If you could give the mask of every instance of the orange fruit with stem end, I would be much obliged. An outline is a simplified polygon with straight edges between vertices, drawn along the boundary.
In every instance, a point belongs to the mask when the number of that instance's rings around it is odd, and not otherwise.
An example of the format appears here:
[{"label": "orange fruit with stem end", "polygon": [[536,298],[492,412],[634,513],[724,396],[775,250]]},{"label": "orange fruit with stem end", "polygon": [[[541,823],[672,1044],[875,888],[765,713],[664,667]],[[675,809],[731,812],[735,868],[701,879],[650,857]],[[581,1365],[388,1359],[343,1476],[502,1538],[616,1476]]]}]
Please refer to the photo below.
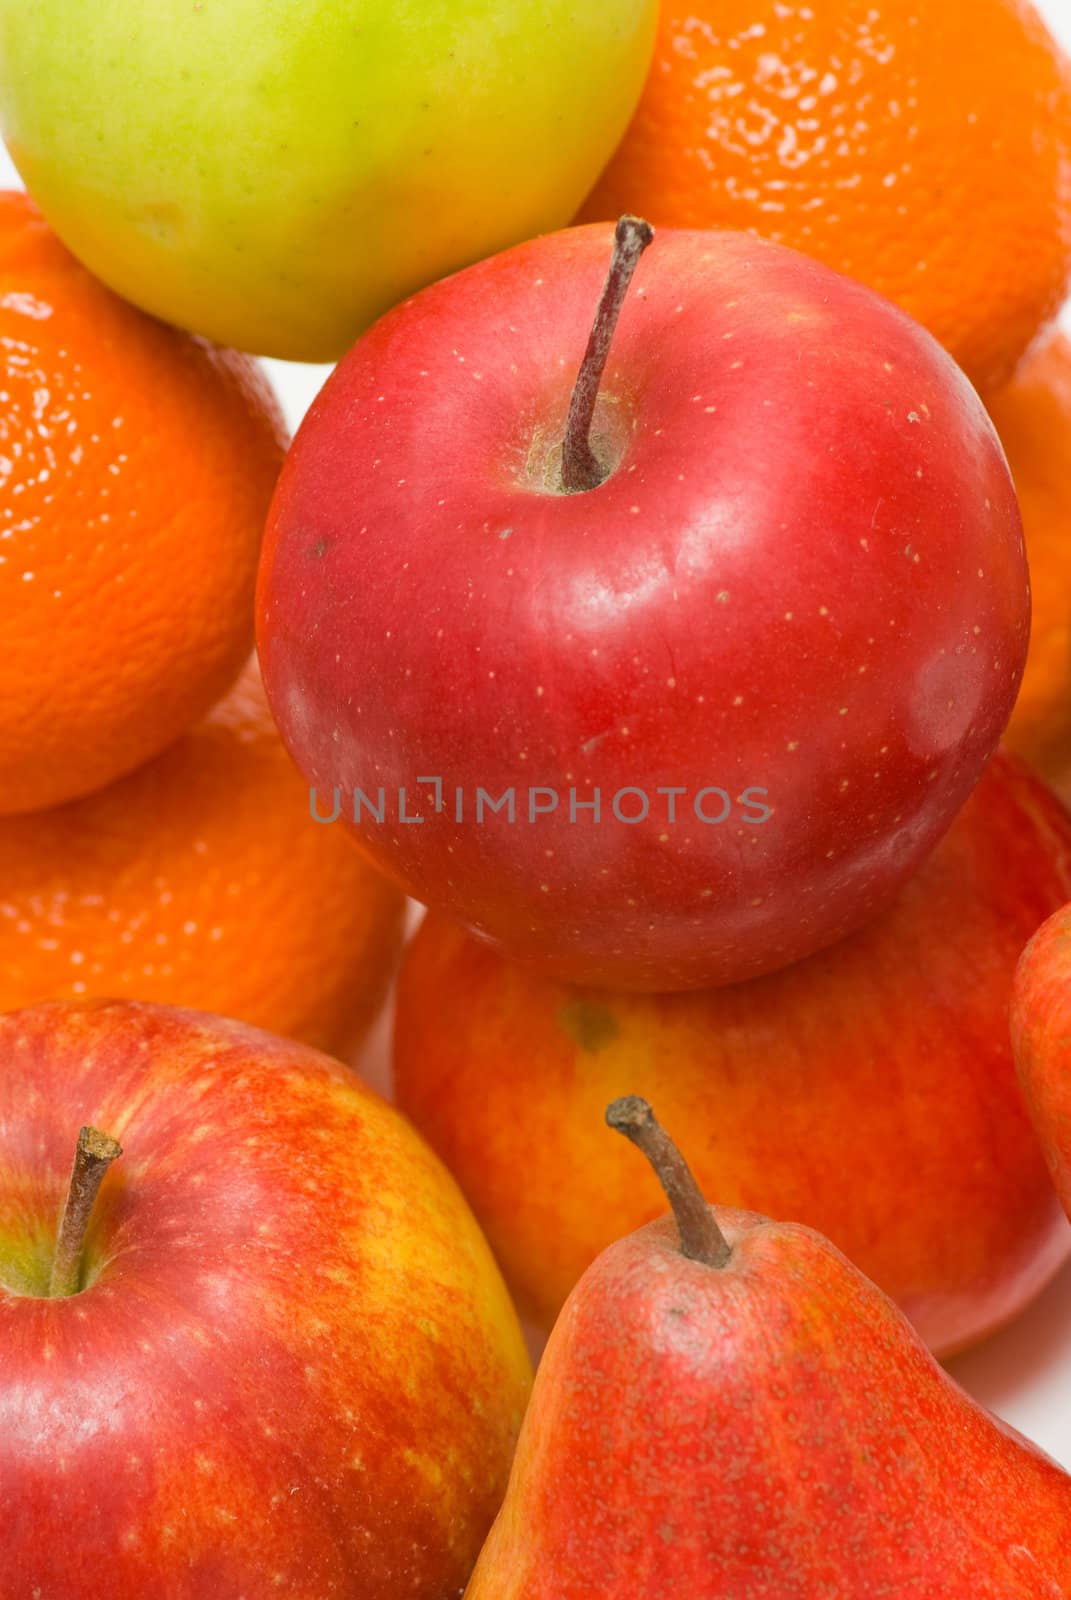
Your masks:
[{"label": "orange fruit with stem end", "polygon": [[989,410],[1004,443],[1021,507],[1032,586],[1033,610],[1029,653],[1020,692],[1004,741],[1027,759],[1067,797],[1071,799],[1071,340],[1058,332],[1028,357],[1014,380],[989,402]]},{"label": "orange fruit with stem end", "polygon": [[4,691],[0,698],[0,813],[28,811],[88,794],[157,754],[202,716],[233,682],[252,649],[254,584],[262,527],[286,443],[282,419],[257,363],[176,331],[130,307],[93,278],[60,243],[26,195],[0,191],[0,653]]},{"label": "orange fruit with stem end", "polygon": [[637,113],[608,168],[580,213],[580,220],[605,220],[631,210],[655,224],[746,229],[801,250],[881,291],[923,323],[952,353],[980,388],[1002,383],[1065,296],[1071,264],[1071,80],[1068,63],[1028,0],[840,0],[835,4],[793,0],[664,0],[655,56]]},{"label": "orange fruit with stem end", "polygon": [[0,819],[0,1012],[52,998],[130,998],[175,1004],[223,1014],[337,1053],[346,1053],[357,1044],[384,1000],[401,942],[404,898],[369,866],[341,827],[319,825],[310,818],[309,794],[275,731],[253,663],[224,701],[157,759],[100,792],[44,812]]}]

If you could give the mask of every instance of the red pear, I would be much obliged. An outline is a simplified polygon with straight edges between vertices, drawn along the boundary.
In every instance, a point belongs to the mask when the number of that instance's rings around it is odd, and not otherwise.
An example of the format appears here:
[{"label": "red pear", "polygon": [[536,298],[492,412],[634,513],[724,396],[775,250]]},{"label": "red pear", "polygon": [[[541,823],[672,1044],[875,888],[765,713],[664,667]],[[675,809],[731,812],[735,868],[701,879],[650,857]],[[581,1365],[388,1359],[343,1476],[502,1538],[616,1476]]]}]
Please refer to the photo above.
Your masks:
[{"label": "red pear", "polygon": [[466,1593],[471,1600],[817,1600],[1058,1600],[1071,1595],[1071,1476],[970,1399],[935,1362],[900,1312],[829,1243],[808,1228],[705,1205],[686,1165],[641,1099],[616,1101],[606,1116],[651,1156],[678,1217],[654,1222],[607,1249],[575,1288],[547,1347],[521,1436],[506,1499]]}]

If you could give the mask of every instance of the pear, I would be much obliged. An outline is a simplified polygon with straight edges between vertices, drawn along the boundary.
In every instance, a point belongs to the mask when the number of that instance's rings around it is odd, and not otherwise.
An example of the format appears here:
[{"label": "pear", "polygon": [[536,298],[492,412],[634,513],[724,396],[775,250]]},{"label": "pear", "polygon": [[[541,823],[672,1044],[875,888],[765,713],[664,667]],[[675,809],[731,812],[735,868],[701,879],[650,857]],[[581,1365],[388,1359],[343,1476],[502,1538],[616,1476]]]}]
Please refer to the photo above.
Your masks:
[{"label": "pear", "polygon": [[674,1213],[611,1245],[588,1270],[568,1299],[543,1357],[502,1508],[465,1594],[473,1600],[867,1600],[1056,1600],[1071,1596],[1071,1478],[1031,1444],[976,1405],[936,1363],[901,1312],[832,1245],[812,1230],[706,1204],[683,1158],[642,1100],[630,1096],[611,1105],[606,1119],[642,1149],[663,1182]]}]

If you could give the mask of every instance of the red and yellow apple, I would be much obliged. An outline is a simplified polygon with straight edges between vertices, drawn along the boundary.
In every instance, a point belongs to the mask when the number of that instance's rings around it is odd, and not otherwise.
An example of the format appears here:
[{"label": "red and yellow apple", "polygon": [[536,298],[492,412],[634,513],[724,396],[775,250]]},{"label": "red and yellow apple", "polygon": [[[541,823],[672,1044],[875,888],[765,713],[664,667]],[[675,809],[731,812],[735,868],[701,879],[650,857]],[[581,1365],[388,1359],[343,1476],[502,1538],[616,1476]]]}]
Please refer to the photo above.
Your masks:
[{"label": "red and yellow apple", "polygon": [[1014,701],[1028,640],[1029,598],[1018,511],[1000,444],[976,394],[928,334],[871,292],[802,256],[743,235],[661,230],[639,264],[595,403],[591,443],[603,481],[569,493],[562,462],[572,392],[611,253],[611,231],[599,225],[538,239],[433,286],[384,317],[335,369],[294,440],[269,517],[259,584],[258,648],[273,714],[324,815],[340,814],[378,865],[417,898],[550,977],[659,991],[734,981],[787,965],[866,921],[918,867],[962,805],[995,747]]},{"label": "red and yellow apple", "polygon": [[1016,973],[1011,1016],[1014,1053],[1022,1090],[1060,1197],[1071,1216],[1071,904],[1055,912],[1038,931],[1023,954]]},{"label": "red and yellow apple", "polygon": [[[308,1048],[208,1015],[128,1002],[51,1003],[0,1017],[0,1498],[3,1504],[0,1595],[68,1600],[106,1594],[116,1600],[256,1600],[278,1593],[304,1600],[439,1600],[462,1589],[503,1490],[530,1376],[516,1319],[486,1245],[453,1182],[404,1120],[339,1064]],[[123,1145],[93,1207],[80,1251],[57,1250],[57,1234],[80,1124],[94,1125]]]},{"label": "red and yellow apple", "polygon": [[933,1348],[945,1352],[967,1345],[1016,1315],[1069,1255],[1071,1238],[1016,1086],[1006,1019],[1013,973],[1023,945],[1048,915],[1071,895],[1071,817],[1019,762],[999,756],[937,850],[884,915],[831,949],[780,973],[730,988],[659,996],[571,988],[537,977],[441,919],[429,916],[407,952],[400,981],[395,1046],[396,1098],[454,1172],[484,1227],[523,1312],[547,1328],[582,1272],[604,1247],[665,1209],[659,1187],[603,1129],[603,1108],[619,1094],[641,1094],[657,1104],[668,1131],[686,1142],[700,1186],[726,1204],[817,1227],[900,1304]]}]

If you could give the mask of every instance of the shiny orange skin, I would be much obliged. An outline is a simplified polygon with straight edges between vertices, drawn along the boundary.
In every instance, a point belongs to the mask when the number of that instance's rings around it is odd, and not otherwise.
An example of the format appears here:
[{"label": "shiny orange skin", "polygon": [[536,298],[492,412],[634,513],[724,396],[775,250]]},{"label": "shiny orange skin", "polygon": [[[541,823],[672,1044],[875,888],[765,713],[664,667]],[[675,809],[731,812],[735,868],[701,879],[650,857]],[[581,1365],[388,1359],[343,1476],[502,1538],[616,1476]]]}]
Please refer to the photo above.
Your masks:
[{"label": "shiny orange skin", "polygon": [[1025,949],[1016,974],[1012,1008],[1012,1036],[1019,1079],[1058,1192],[1071,1216],[1071,906],[1065,906],[1048,919]]},{"label": "shiny orange skin", "polygon": [[653,65],[636,115],[614,158],[580,214],[580,220],[603,220],[631,210],[668,226],[745,228],[802,250],[873,287],[902,306],[943,342],[980,388],[1001,384],[1066,295],[1071,264],[1071,79],[1066,59],[1026,0],[839,0],[837,4],[768,0],[665,0]]},{"label": "shiny orange skin", "polygon": [[1071,817],[1020,764],[999,756],[944,840],[887,914],[831,949],[769,977],[726,989],[667,995],[619,995],[543,982],[430,916],[402,960],[395,1034],[395,1097],[458,1178],[487,1234],[523,1313],[547,1328],[584,1269],[612,1240],[661,1213],[661,1190],[623,1142],[604,1136],[603,1108],[621,1093],[645,1095],[672,1136],[684,1142],[701,1188],[731,1204],[817,1227],[902,1306],[933,1349],[946,1353],[977,1340],[1021,1311],[1071,1253],[1071,1238],[1018,1094],[1007,1033],[1007,1008],[1015,962],[1031,934],[1071,893]]},{"label": "shiny orange skin", "polygon": [[989,401],[988,407],[1007,454],[1021,507],[1030,572],[1033,607],[1029,653],[1017,702],[1004,739],[1067,797],[1071,794],[1071,340],[1058,331],[1029,356],[1012,382]]},{"label": "shiny orange skin", "polygon": [[830,1244],[806,1228],[712,1206],[733,1254],[721,1270],[683,1257],[672,1221],[660,1220],[609,1247],[577,1285],[542,1358],[504,1503],[478,1563],[465,1600],[889,1600],[1058,1600],[1071,1594],[1071,1476],[1020,1435],[983,1410],[937,1365],[895,1307]]},{"label": "shiny orange skin", "polygon": [[[339,1063],[299,1045],[201,1013],[121,1002],[44,1006],[0,1017],[0,1122],[5,1130],[0,1187],[0,1494],[4,1508],[0,1594],[79,1600],[104,1593],[116,1600],[269,1600],[440,1600],[461,1590],[502,1493],[528,1387],[529,1369],[514,1312],[485,1244],[453,1181],[400,1116]],[[105,1178],[88,1237],[81,1294],[41,1297],[80,1123],[111,1131],[125,1151]]]},{"label": "shiny orange skin", "polygon": [[290,762],[272,722],[255,667],[251,665],[224,702],[155,761],[91,796],[45,812],[0,819],[0,1012],[50,998],[116,996],[208,1008],[324,1048],[346,1053],[356,1044],[382,1005],[402,941],[403,896],[370,867],[341,829],[319,826],[310,819],[308,791]]},{"label": "shiny orange skin", "polygon": [[252,648],[254,583],[263,522],[282,458],[286,433],[274,398],[256,362],[166,327],[120,300],[75,261],[22,193],[0,193],[0,651],[5,689],[0,699],[0,814],[50,806],[95,790],[157,754],[204,714],[232,683]]}]

